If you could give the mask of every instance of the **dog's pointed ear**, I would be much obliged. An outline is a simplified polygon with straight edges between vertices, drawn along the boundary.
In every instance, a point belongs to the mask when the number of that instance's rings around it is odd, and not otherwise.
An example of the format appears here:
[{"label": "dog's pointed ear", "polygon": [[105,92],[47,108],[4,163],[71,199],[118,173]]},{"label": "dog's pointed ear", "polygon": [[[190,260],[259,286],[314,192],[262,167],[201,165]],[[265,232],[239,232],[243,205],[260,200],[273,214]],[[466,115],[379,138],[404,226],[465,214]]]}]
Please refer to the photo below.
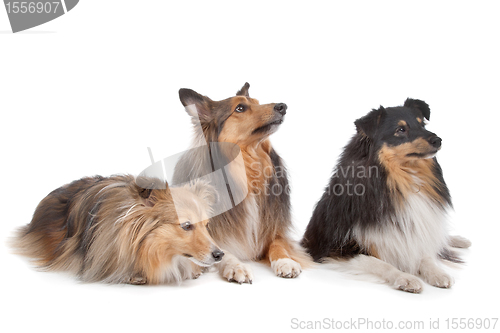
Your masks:
[{"label": "dog's pointed ear", "polygon": [[404,104],[404,107],[407,107],[415,109],[421,112],[423,117],[424,117],[428,120],[430,120],[430,110],[429,105],[425,102],[421,100],[415,99],[407,98]]},{"label": "dog's pointed ear", "polygon": [[380,106],[380,109],[374,109],[363,117],[356,120],[355,123],[358,133],[364,134],[366,136],[370,138],[374,137],[377,129],[381,122],[383,118],[387,113],[384,107]]},{"label": "dog's pointed ear", "polygon": [[158,178],[154,178],[141,176],[136,177],[136,188],[138,195],[142,198],[143,204],[147,207],[153,207],[155,204],[157,199],[154,191],[169,191],[168,183]]},{"label": "dog's pointed ear", "polygon": [[186,109],[187,112],[192,116],[198,116],[201,120],[206,120],[210,119],[211,113],[211,106],[213,102],[211,99],[206,96],[201,95],[191,89],[181,88],[179,91],[179,97],[181,102]]},{"label": "dog's pointed ear", "polygon": [[250,97],[248,92],[250,85],[247,81],[242,88],[236,93],[236,96],[241,96]]}]

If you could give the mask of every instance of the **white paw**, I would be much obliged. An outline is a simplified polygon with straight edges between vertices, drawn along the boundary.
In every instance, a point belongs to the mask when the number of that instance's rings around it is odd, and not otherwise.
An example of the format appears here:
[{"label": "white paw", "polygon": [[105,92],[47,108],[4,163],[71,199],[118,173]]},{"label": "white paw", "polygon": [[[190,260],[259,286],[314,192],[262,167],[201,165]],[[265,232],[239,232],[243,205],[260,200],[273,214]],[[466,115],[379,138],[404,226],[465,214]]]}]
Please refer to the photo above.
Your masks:
[{"label": "white paw", "polygon": [[422,290],[422,284],[420,280],[416,277],[412,275],[408,274],[403,274],[395,280],[394,285],[395,288],[401,290],[412,293],[420,293]]},{"label": "white paw", "polygon": [[471,241],[463,237],[457,235],[455,236],[451,236],[449,242],[450,246],[457,248],[469,248],[471,245]]},{"label": "white paw", "polygon": [[236,282],[240,284],[244,283],[248,283],[252,284],[253,277],[252,275],[251,268],[247,265],[240,262],[232,264],[227,264],[224,269],[222,276],[230,282]]},{"label": "white paw", "polygon": [[436,287],[443,288],[450,288],[454,283],[454,279],[450,276],[447,274],[443,272],[438,272],[434,273],[428,274],[423,277],[426,282]]},{"label": "white paw", "polygon": [[271,267],[274,271],[277,276],[285,278],[294,278],[300,275],[302,271],[300,264],[293,260],[288,258],[282,258],[271,262]]}]

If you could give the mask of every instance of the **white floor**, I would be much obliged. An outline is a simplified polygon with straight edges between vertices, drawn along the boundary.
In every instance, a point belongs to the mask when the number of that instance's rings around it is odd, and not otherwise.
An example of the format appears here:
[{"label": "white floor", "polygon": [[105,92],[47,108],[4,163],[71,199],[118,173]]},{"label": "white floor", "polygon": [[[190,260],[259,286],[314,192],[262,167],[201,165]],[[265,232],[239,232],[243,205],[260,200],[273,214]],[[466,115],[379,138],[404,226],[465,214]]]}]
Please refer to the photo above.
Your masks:
[{"label": "white floor", "polygon": [[[286,332],[301,328],[332,329],[338,321],[356,330],[403,326],[445,329],[474,320],[472,327],[486,323],[485,318],[499,318],[498,218],[498,143],[500,68],[498,5],[494,2],[467,3],[447,2],[272,2],[188,2],[107,0],[98,2],[82,1],[68,14],[39,27],[13,35],[4,11],[0,7],[0,143],[2,148],[0,206],[2,216],[0,226],[1,297],[0,332],[178,332],[183,331],[260,332]],[[151,146],[156,160],[181,152],[188,147],[191,136],[190,122],[178,99],[178,88],[192,88],[219,101],[233,95],[247,80],[251,84],[250,95],[263,103],[284,102],[288,105],[286,120],[271,140],[289,167],[292,186],[292,202],[297,238],[302,234],[344,145],[354,133],[353,121],[377,106],[400,106],[408,96],[425,100],[432,109],[428,128],[443,138],[443,149],[437,154],[454,200],[455,212],[450,218],[452,231],[472,240],[472,249],[463,252],[467,263],[461,269],[449,268],[457,283],[449,291],[426,286],[421,295],[410,294],[322,267],[305,271],[294,280],[277,278],[267,266],[254,263],[254,285],[230,284],[213,272],[178,286],[145,286],[82,284],[62,274],[37,272],[23,259],[9,253],[4,242],[14,229],[29,222],[38,202],[53,189],[82,176],[140,172],[150,164],[147,148]]]},{"label": "white floor", "polygon": [[283,279],[274,276],[268,267],[256,263],[252,264],[255,277],[253,285],[240,285],[226,282],[216,273],[208,273],[195,280],[188,281],[179,286],[146,286],[82,284],[62,274],[37,272],[29,268],[25,261],[11,255],[2,255],[2,262],[6,269],[2,275],[4,312],[2,325],[22,332],[42,328],[55,332],[121,331],[125,332],[142,331],[201,331],[219,328],[223,331],[255,332],[261,330],[283,332],[312,325],[327,330],[333,325],[341,325],[345,328],[368,329],[375,327],[390,328],[399,326],[430,329],[432,322],[439,320],[439,328],[443,329],[452,324],[452,318],[498,318],[498,289],[491,285],[496,282],[498,267],[483,255],[488,248],[477,243],[466,256],[468,263],[463,269],[450,269],[456,280],[456,284],[451,290],[442,290],[427,285],[420,295],[408,294],[371,281],[367,281],[322,267],[305,271],[296,279]]}]

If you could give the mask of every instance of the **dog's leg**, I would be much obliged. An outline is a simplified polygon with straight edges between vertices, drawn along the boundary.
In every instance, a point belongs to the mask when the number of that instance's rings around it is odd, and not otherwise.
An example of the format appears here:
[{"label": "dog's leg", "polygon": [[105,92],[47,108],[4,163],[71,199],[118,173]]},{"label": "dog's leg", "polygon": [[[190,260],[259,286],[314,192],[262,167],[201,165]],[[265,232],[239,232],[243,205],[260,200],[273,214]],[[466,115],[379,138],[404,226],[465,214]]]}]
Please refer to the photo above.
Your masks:
[{"label": "dog's leg", "polygon": [[286,240],[280,237],[278,237],[271,243],[268,252],[267,256],[271,264],[271,267],[277,276],[287,278],[294,278],[300,275],[302,271],[301,265],[297,262],[290,258],[290,247]]},{"label": "dog's leg", "polygon": [[422,259],[419,270],[421,277],[428,283],[434,286],[441,288],[450,288],[454,283],[453,278],[443,271],[436,263],[434,259],[430,257],[425,257],[427,258]]},{"label": "dog's leg", "polygon": [[240,284],[244,283],[248,283],[252,284],[253,277],[252,275],[251,268],[247,265],[238,260],[235,256],[227,252],[226,251],[222,261],[218,264],[219,270],[224,278],[225,278],[230,282],[236,282]]},{"label": "dog's leg", "polygon": [[471,241],[463,237],[456,235],[454,236],[450,236],[449,244],[451,247],[460,248],[469,248],[471,245]]},{"label": "dog's leg", "polygon": [[349,260],[347,266],[352,269],[374,275],[382,279],[395,288],[404,291],[414,293],[420,293],[422,290],[422,283],[416,276],[400,271],[395,267],[388,263],[372,256],[363,255],[359,255]]}]

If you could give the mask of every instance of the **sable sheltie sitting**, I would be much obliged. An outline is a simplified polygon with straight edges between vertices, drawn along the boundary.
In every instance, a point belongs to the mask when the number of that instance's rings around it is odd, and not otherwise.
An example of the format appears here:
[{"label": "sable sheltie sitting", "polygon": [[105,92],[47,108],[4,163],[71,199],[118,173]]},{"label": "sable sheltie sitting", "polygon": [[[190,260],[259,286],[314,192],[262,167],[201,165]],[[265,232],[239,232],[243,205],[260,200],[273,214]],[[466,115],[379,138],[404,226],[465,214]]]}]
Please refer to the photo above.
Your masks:
[{"label": "sable sheltie sitting", "polygon": [[457,236],[449,237],[447,230],[446,212],[452,207],[451,198],[439,164],[434,156],[441,147],[441,138],[426,130],[424,120],[430,118],[430,110],[426,102],[407,98],[403,107],[382,108],[372,111],[355,122],[357,133],[346,146],[330,182],[315,209],[304,236],[302,243],[317,262],[328,257],[345,260],[346,266],[357,271],[372,273],[397,288],[405,291],[417,293],[423,289],[418,276],[435,287],[450,288],[454,280],[438,266],[438,257],[454,262],[461,262],[449,246],[463,248],[470,246],[470,241]]},{"label": "sable sheltie sitting", "polygon": [[[20,229],[12,244],[18,253],[30,257],[42,269],[53,271],[68,271],[80,277],[83,282],[95,282],[145,284],[159,284],[199,277],[203,268],[220,261],[224,254],[215,244],[206,228],[210,205],[213,200],[211,186],[202,182],[198,182],[178,188],[169,188],[164,183],[158,186],[159,180],[144,178],[135,179],[132,175],[105,177],[98,176],[80,179],[55,190],[42,200],[36,209],[31,223]],[[172,196],[175,192],[175,206]]]},{"label": "sable sheltie sitting", "polygon": [[[245,83],[235,96],[221,101],[214,101],[190,89],[180,89],[179,93],[180,99],[195,124],[195,136],[193,147],[207,145],[213,142],[232,143],[239,146],[242,156],[242,163],[227,175],[237,183],[243,183],[248,189],[248,194],[243,201],[228,211],[210,219],[209,232],[226,253],[219,267],[222,276],[231,281],[242,283],[252,283],[251,268],[239,260],[264,260],[270,264],[276,275],[287,278],[297,277],[305,266],[312,261],[302,248],[291,240],[289,233],[292,226],[290,208],[289,188],[286,170],[280,157],[272,147],[269,138],[284,121],[287,107],[284,103],[259,104],[257,100],[248,95],[249,84]],[[209,171],[210,161],[204,156],[197,154],[195,149],[183,157],[176,166],[174,176],[175,183],[181,183],[204,175]]]}]

